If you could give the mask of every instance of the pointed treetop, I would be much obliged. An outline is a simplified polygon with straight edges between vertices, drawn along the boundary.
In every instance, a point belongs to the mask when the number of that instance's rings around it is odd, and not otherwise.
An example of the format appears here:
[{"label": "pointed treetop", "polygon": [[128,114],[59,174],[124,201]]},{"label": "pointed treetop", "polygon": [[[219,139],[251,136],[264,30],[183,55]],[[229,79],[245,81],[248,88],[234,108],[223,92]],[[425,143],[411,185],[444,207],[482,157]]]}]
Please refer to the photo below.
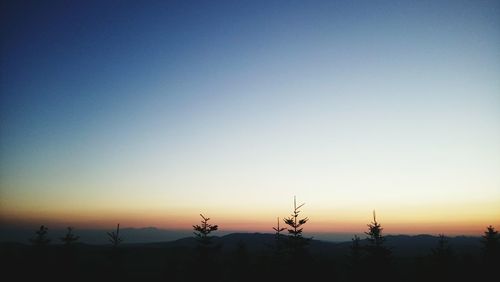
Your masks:
[{"label": "pointed treetop", "polygon": [[203,241],[208,242],[208,235],[213,231],[219,230],[218,229],[218,225],[212,225],[207,222],[211,219],[210,218],[203,216],[200,212],[200,216],[202,217],[201,225],[193,225],[194,233],[198,239],[199,238],[203,239]]},{"label": "pointed treetop", "polygon": [[273,227],[273,231],[274,229],[277,233],[278,234],[286,229],[286,228],[281,227],[281,229],[279,223],[280,223],[280,219],[281,218],[277,217],[277,227]]},{"label": "pointed treetop", "polygon": [[200,216],[204,219],[202,220],[207,221],[211,219],[209,218],[205,218],[200,212]]},{"label": "pointed treetop", "polygon": [[113,246],[113,247],[117,247],[123,240],[124,239],[120,237],[120,225],[118,222],[117,226],[116,233],[113,231],[114,232],[109,232],[107,233],[109,238],[108,238],[110,242]]},{"label": "pointed treetop", "polygon": [[294,195],[294,208],[293,212],[291,216],[283,219],[284,223],[290,226],[292,228],[288,229],[288,230],[290,234],[295,237],[301,237],[302,230],[301,226],[305,224],[308,220],[308,218],[298,219],[298,217],[301,211],[300,212],[299,208],[305,205],[303,204],[302,204],[297,207],[296,201],[296,197]]},{"label": "pointed treetop", "polygon": [[298,206],[297,207],[296,200],[296,196],[294,196],[294,210],[297,212],[301,212],[298,210],[306,204],[304,203],[303,203]]}]

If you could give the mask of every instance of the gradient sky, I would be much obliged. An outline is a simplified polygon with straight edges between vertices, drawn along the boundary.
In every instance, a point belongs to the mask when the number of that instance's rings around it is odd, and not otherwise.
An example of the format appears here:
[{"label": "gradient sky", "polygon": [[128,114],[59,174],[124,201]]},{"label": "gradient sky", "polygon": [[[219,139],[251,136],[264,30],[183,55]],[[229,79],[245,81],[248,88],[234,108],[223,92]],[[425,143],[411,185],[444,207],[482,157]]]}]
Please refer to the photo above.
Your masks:
[{"label": "gradient sky", "polygon": [[290,215],[294,195],[306,204],[302,213],[310,218],[307,229],[314,231],[362,231],[370,220],[374,208],[387,233],[422,233],[477,234],[487,225],[500,226],[500,1],[93,1],[2,1],[1,13],[0,134],[0,216],[3,222],[22,224],[42,224],[105,227],[120,222],[125,226],[155,226],[167,228],[189,228],[197,222],[201,211],[226,230],[270,231],[277,217]]}]

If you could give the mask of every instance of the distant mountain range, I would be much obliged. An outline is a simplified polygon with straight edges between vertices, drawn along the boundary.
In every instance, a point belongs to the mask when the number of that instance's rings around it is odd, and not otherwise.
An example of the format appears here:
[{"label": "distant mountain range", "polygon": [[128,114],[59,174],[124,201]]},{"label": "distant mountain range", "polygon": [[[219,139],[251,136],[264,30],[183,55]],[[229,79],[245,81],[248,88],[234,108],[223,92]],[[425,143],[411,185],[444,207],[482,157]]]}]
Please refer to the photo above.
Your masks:
[{"label": "distant mountain range", "polygon": [[[192,236],[192,232],[188,230],[169,230],[152,227],[146,227],[144,228],[121,228],[120,231],[125,243],[138,243],[159,242],[176,240],[182,238]],[[37,226],[32,229],[11,227],[0,227],[0,242],[16,242],[25,243],[36,234]],[[88,244],[108,244],[108,239],[107,232],[116,231],[111,228],[109,230],[97,229],[75,229],[74,233],[80,237],[80,242]],[[66,229],[52,229],[49,225],[48,235],[52,240],[53,243],[60,243],[59,238],[63,237],[66,232]]]},{"label": "distant mountain range", "polygon": [[[191,231],[165,230],[152,227],[146,228],[125,228],[121,229],[126,247],[165,248],[191,248],[196,245],[196,241]],[[399,256],[420,256],[429,254],[432,248],[437,247],[438,237],[430,235],[386,235],[386,245],[391,248],[394,255]],[[243,243],[247,250],[253,252],[265,251],[274,245],[274,234],[264,233],[229,233],[218,232],[220,236],[214,236],[214,243],[221,246],[222,251],[228,251],[235,250],[239,244]],[[314,253],[335,253],[339,255],[348,255],[351,241],[345,239],[339,242],[314,239],[310,241],[309,250]],[[458,253],[476,255],[481,249],[480,237],[457,236],[449,238],[450,246]],[[11,229],[1,228],[0,233],[0,242],[11,242],[28,244],[30,239],[34,234],[34,230],[20,229]],[[85,244],[97,245],[108,244],[106,230],[82,230],[74,232],[81,237],[81,242]],[[49,236],[54,243],[59,243],[59,238],[64,235],[65,230],[49,230]],[[366,240],[361,240],[361,244],[366,244]],[[345,234],[338,236],[346,238]]]},{"label": "distant mountain range", "polygon": [[[145,243],[170,241],[193,236],[192,230],[180,230],[164,229],[153,227],[146,227],[144,228],[123,228],[120,230],[126,243]],[[0,226],[0,242],[19,242],[24,243],[34,236],[35,232],[38,228],[36,225],[31,228],[24,228],[4,226]],[[108,230],[100,229],[75,229],[74,233],[80,236],[80,242],[91,244],[108,244],[106,232],[115,231],[112,227]],[[348,233],[319,233],[306,235],[319,240],[340,242],[350,240],[354,234]],[[63,237],[67,229],[54,229],[49,227],[49,237],[54,238],[53,242],[58,243],[58,238]],[[241,231],[217,231],[216,236],[222,236]]]},{"label": "distant mountain range", "polygon": [[[385,243],[392,251],[395,256],[411,256],[411,257],[428,255],[431,251],[431,249],[436,247],[438,240],[438,236],[424,235],[387,235]],[[221,246],[222,251],[231,251],[237,249],[238,245],[243,243],[247,250],[257,252],[272,248],[275,238],[275,234],[263,233],[233,233],[219,237],[214,237],[213,243]],[[310,252],[319,254],[324,253],[335,253],[341,255],[348,255],[351,245],[351,241],[341,242],[333,242],[317,240],[311,240],[309,246]],[[457,236],[449,238],[449,244],[452,249],[458,253],[476,255],[481,249],[480,237]],[[167,242],[136,244],[142,246],[171,248],[169,247],[191,248],[196,246],[196,239],[192,237],[189,237]],[[367,244],[367,240],[365,239],[361,240],[362,245]]]}]

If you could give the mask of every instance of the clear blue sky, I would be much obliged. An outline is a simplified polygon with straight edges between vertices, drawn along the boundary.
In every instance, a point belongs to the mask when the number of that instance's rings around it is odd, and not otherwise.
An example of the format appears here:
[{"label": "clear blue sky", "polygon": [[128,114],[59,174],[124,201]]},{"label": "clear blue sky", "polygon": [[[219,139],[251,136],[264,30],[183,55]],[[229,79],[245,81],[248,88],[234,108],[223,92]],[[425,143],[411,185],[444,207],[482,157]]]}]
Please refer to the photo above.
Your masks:
[{"label": "clear blue sky", "polygon": [[[378,209],[388,222],[400,223],[405,216],[415,223],[448,221],[458,222],[500,221],[500,47],[500,1],[35,1],[3,1],[1,10],[0,193],[4,217],[57,219],[75,217],[90,221],[99,219],[97,212],[113,211],[113,220],[143,216],[149,224],[161,225],[161,214],[177,213],[197,219],[198,210],[205,210],[234,225],[231,215],[259,210],[258,223],[273,225],[275,216],[287,215],[293,194],[308,203],[310,217],[327,226],[344,217],[343,223],[369,221],[371,209]],[[425,216],[408,213],[407,207],[425,211]]]}]

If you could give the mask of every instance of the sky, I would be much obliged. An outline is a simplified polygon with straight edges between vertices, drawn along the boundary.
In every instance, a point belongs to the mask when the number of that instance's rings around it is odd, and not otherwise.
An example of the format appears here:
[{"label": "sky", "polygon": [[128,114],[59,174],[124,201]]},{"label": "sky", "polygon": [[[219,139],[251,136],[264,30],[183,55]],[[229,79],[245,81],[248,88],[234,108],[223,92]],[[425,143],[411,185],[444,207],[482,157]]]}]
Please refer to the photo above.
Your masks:
[{"label": "sky", "polygon": [[303,206],[301,214],[310,218],[303,232],[361,232],[371,220],[374,209],[386,233],[481,234],[487,225],[500,226],[500,1],[2,1],[0,53],[0,220],[5,224],[24,226],[75,226],[81,228],[110,228],[119,222],[128,227],[154,226],[169,229],[188,229],[199,221],[201,212],[224,230],[271,232],[277,218],[291,215],[294,195]]}]

